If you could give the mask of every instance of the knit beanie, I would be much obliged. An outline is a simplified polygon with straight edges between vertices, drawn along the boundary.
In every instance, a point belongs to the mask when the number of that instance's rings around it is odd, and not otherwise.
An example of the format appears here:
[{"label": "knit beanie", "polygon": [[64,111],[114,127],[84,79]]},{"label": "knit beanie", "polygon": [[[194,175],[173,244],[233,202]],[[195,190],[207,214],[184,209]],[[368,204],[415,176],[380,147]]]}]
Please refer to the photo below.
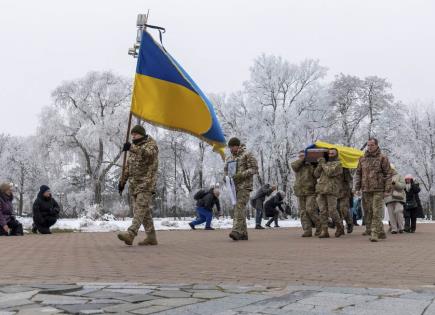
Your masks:
[{"label": "knit beanie", "polygon": [[241,143],[239,139],[235,137],[234,137],[230,139],[228,143],[229,148],[230,147],[235,146],[240,146]]},{"label": "knit beanie", "polygon": [[47,185],[44,185],[40,186],[40,193],[43,194],[47,191],[51,190],[50,189]]},{"label": "knit beanie", "polygon": [[146,134],[145,128],[143,126],[139,125],[135,125],[131,130],[131,134],[134,133],[139,134],[143,136],[147,135]]}]

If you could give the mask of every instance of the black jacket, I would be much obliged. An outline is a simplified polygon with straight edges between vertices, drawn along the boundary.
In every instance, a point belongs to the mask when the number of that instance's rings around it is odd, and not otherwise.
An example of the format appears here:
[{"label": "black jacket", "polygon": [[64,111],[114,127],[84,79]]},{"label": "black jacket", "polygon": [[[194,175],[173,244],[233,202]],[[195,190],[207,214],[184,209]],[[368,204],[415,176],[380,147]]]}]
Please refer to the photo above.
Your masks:
[{"label": "black jacket", "polygon": [[265,213],[267,217],[273,217],[277,212],[276,207],[278,207],[283,213],[284,211],[284,209],[282,207],[283,199],[281,195],[277,193],[272,197],[266,201],[264,205]]},{"label": "black jacket", "polygon": [[251,200],[251,206],[252,206],[256,209],[262,210],[263,209],[263,205],[266,197],[271,195],[273,191],[270,185],[268,184],[266,184],[261,187],[261,188],[257,190],[254,196]]},{"label": "black jacket", "polygon": [[[419,197],[419,193],[421,190],[418,183],[413,182],[412,181],[411,186],[409,191],[405,189],[406,197],[405,212],[414,211],[418,212],[417,213],[416,217],[420,218],[424,218],[424,215],[422,206],[421,201]],[[406,216],[408,216],[408,213],[405,213]]]},{"label": "black jacket", "polygon": [[212,189],[207,192],[206,192],[204,196],[203,196],[198,200],[196,206],[204,208],[210,211],[212,211],[214,205],[216,205],[218,212],[221,212],[219,198],[216,197],[213,192],[213,189]]},{"label": "black jacket", "polygon": [[44,197],[40,194],[39,193],[33,205],[33,216],[34,220],[40,222],[44,220],[45,218],[49,217],[58,218],[60,210],[59,206],[55,199],[51,197],[50,198],[46,198]]}]

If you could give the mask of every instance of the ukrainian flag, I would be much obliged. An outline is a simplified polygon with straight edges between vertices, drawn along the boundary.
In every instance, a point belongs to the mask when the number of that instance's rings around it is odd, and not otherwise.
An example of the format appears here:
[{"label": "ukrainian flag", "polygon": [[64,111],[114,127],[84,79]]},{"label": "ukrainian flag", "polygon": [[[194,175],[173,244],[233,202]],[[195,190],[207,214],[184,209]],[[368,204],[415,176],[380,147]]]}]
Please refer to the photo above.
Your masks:
[{"label": "ukrainian flag", "polygon": [[134,84],[131,111],[136,116],[150,123],[170,129],[187,132],[211,144],[214,150],[224,157],[225,139],[212,105],[210,101],[186,72],[169,53],[155,41],[148,32],[144,31],[142,36]]},{"label": "ukrainian flag", "polygon": [[339,154],[339,159],[341,163],[344,168],[355,169],[357,168],[359,159],[364,156],[364,152],[355,148],[340,145],[332,144],[322,141],[317,141],[307,148],[323,148],[327,149],[332,148],[336,148]]}]

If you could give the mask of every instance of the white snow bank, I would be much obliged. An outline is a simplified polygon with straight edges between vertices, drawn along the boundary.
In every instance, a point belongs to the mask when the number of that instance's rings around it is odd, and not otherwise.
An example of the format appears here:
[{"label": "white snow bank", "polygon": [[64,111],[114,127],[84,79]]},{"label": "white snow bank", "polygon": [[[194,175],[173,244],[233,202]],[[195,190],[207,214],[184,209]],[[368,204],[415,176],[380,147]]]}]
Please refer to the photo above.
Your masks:
[{"label": "white snow bank", "polygon": [[[99,232],[124,231],[131,225],[132,218],[128,218],[124,220],[116,220],[113,218],[106,220],[94,220],[87,218],[80,218],[76,219],[59,219],[55,225],[51,228],[72,230],[84,232]],[[190,230],[188,223],[192,221],[195,218],[187,218],[180,220],[175,220],[172,218],[154,218],[154,223],[156,230]],[[212,222],[212,227],[219,229],[232,229],[233,219],[216,219],[214,218]],[[287,220],[280,220],[279,223],[280,227],[301,227],[300,220],[289,219]],[[17,218],[23,225],[25,229],[31,229],[32,223],[32,218],[24,217]],[[247,220],[248,228],[255,228],[255,219]],[[418,223],[434,223],[435,221],[419,220]],[[196,226],[198,230],[204,228],[205,224]],[[384,221],[384,224],[388,224],[388,221]],[[143,231],[143,227],[141,227],[141,231]]]}]

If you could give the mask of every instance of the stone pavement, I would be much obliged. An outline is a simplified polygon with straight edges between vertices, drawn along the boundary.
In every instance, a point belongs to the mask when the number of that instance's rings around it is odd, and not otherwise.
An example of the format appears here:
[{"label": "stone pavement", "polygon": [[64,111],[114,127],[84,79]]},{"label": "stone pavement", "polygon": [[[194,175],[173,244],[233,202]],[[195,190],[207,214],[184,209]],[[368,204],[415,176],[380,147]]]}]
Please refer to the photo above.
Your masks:
[{"label": "stone pavement", "polygon": [[26,286],[12,285],[0,285],[0,315],[79,314],[127,314],[131,315],[142,314],[215,315],[271,314],[280,315],[288,314],[311,315],[345,314],[402,315],[435,315],[435,289],[406,290],[400,289],[331,287],[311,286],[288,286],[284,288],[268,288],[260,286],[250,286],[187,284],[173,285],[164,284],[112,283],[79,283],[64,285],[39,285],[35,284]]},{"label": "stone pavement", "polygon": [[[232,242],[228,237],[229,230],[203,231],[158,231],[159,246],[148,247],[134,246],[128,247],[118,240],[115,233],[61,233],[49,235],[28,235],[21,237],[0,237],[1,263],[0,283],[66,283],[89,282],[196,283],[228,283],[274,285],[283,287],[289,284],[304,284],[332,286],[354,286],[408,288],[435,284],[435,273],[433,267],[435,260],[435,224],[419,224],[416,234],[406,234],[388,235],[388,240],[377,243],[368,242],[368,238],[361,235],[363,229],[358,227],[353,234],[336,239],[300,238],[301,230],[297,228],[270,230],[249,230],[249,241]],[[145,236],[141,233],[135,244]]]}]

